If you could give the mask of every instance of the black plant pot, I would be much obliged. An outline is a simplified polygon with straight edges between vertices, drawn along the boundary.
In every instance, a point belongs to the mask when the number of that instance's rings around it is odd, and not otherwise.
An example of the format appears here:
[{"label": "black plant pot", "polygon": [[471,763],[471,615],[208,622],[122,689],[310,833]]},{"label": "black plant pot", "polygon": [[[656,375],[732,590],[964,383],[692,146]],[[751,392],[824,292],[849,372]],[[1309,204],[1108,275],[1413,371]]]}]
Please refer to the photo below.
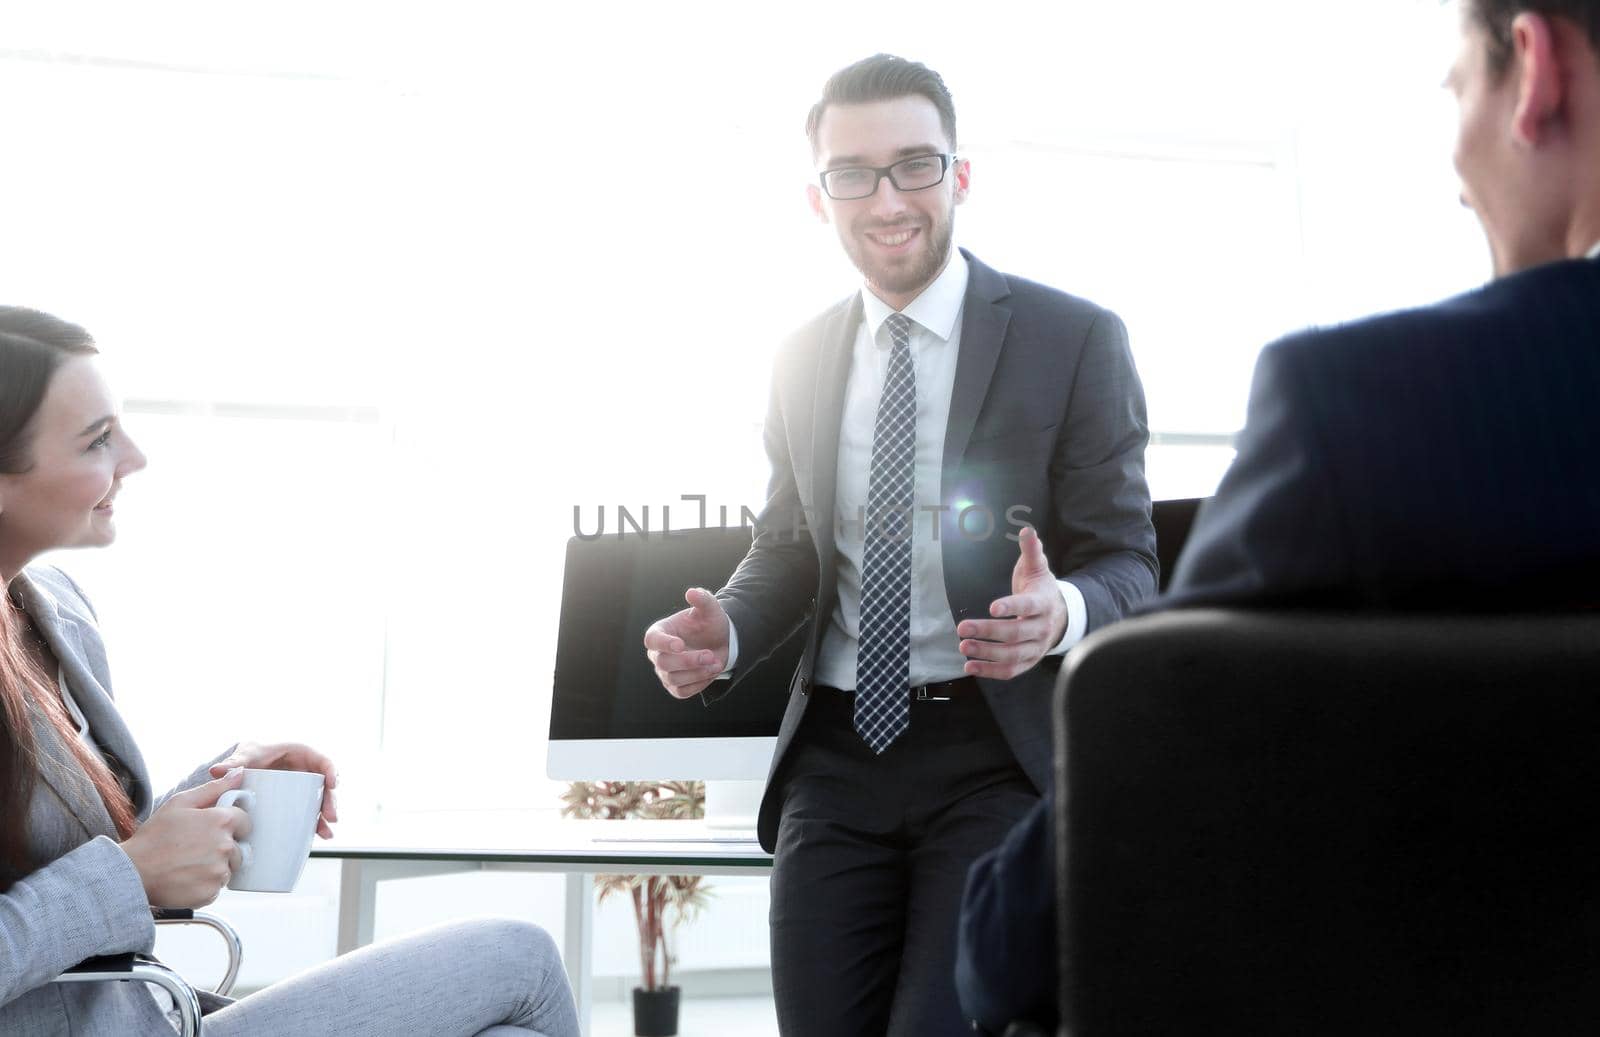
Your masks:
[{"label": "black plant pot", "polygon": [[680,989],[677,985],[652,991],[637,987],[632,990],[633,1000],[634,1032],[637,1037],[674,1037],[678,1032]]}]

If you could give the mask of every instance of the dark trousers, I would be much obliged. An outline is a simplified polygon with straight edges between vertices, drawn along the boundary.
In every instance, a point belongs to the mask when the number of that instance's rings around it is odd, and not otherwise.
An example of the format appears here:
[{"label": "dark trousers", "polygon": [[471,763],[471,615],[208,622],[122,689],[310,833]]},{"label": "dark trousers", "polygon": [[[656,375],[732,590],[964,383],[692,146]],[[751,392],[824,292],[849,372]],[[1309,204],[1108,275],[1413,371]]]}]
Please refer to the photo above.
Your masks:
[{"label": "dark trousers", "polygon": [[1038,799],[980,694],[946,701],[912,702],[910,729],[876,757],[852,729],[853,695],[818,687],[785,764],[786,790],[777,834],[770,919],[774,986],[780,1032],[786,1037],[971,1037],[953,989],[957,921],[967,870],[976,857],[995,846]]}]

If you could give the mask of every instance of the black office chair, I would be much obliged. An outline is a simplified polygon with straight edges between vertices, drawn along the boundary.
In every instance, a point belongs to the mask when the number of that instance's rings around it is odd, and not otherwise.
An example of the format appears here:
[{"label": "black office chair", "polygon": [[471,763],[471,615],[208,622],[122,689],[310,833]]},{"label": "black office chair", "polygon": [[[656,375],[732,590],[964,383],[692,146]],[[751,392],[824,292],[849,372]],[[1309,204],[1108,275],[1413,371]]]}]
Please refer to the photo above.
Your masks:
[{"label": "black office chair", "polygon": [[1180,611],[1121,623],[1084,642],[1068,661],[1056,700],[1059,920],[1062,1019],[1073,1036],[1192,1033],[1339,1035],[1593,1032],[1600,1019],[1600,616],[1447,617]]},{"label": "black office chair", "polygon": [[[1158,591],[1166,588],[1199,509],[1208,498],[1179,498],[1154,501],[1152,507],[1152,523],[1156,536],[1156,551],[1159,568]],[[1047,1031],[1042,1025],[1030,1020],[1016,1020],[1011,1022],[1002,1034],[989,1035],[977,1022],[971,1023],[975,1033],[988,1037],[1046,1037]]]},{"label": "black office chair", "polygon": [[[174,1001],[179,1017],[181,1037],[200,1037],[202,1030],[202,1009],[199,996],[194,987],[173,969],[146,955],[132,953],[91,958],[57,976],[52,982],[60,984],[107,982],[136,982],[154,985],[165,989]],[[222,979],[211,991],[225,997],[232,991],[242,959],[242,945],[237,933],[230,925],[217,916],[201,911],[170,909],[157,909],[154,913],[157,926],[197,924],[213,929],[223,939],[227,955],[227,965]]]},{"label": "black office chair", "polygon": [[1198,509],[1210,498],[1184,498],[1153,501],[1152,508],[1152,523],[1156,537],[1156,550],[1159,567],[1159,589],[1164,590],[1167,586],[1195,519]]}]

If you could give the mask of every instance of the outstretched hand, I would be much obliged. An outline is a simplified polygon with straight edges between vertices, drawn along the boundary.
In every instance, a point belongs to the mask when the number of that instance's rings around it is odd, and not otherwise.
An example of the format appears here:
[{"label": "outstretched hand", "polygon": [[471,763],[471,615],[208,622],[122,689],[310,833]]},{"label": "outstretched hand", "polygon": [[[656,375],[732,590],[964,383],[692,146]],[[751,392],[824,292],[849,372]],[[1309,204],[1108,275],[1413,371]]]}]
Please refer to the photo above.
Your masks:
[{"label": "outstretched hand", "polygon": [[729,621],[721,603],[709,592],[701,588],[691,588],[685,593],[686,608],[652,624],[645,633],[643,643],[658,678],[669,693],[680,699],[690,698],[704,690],[726,667],[729,650]]},{"label": "outstretched hand", "polygon": [[1034,667],[1060,640],[1066,631],[1068,616],[1062,591],[1050,569],[1037,533],[1032,527],[1024,527],[1019,536],[1019,557],[1012,574],[1012,593],[989,604],[989,620],[964,620],[958,624],[959,650],[968,659],[963,670],[968,675],[1008,680]]}]

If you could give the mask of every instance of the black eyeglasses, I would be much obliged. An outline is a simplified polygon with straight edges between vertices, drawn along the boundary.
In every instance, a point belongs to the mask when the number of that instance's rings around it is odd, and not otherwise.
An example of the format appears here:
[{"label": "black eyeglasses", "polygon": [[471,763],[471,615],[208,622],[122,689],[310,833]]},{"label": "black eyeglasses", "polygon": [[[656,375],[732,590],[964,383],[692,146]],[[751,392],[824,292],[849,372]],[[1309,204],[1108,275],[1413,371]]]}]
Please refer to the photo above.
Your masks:
[{"label": "black eyeglasses", "polygon": [[868,197],[875,194],[882,179],[887,177],[896,189],[903,192],[923,190],[940,184],[955,156],[947,153],[906,158],[886,167],[845,167],[827,170],[819,174],[820,185],[830,198],[837,200],[854,200]]}]

